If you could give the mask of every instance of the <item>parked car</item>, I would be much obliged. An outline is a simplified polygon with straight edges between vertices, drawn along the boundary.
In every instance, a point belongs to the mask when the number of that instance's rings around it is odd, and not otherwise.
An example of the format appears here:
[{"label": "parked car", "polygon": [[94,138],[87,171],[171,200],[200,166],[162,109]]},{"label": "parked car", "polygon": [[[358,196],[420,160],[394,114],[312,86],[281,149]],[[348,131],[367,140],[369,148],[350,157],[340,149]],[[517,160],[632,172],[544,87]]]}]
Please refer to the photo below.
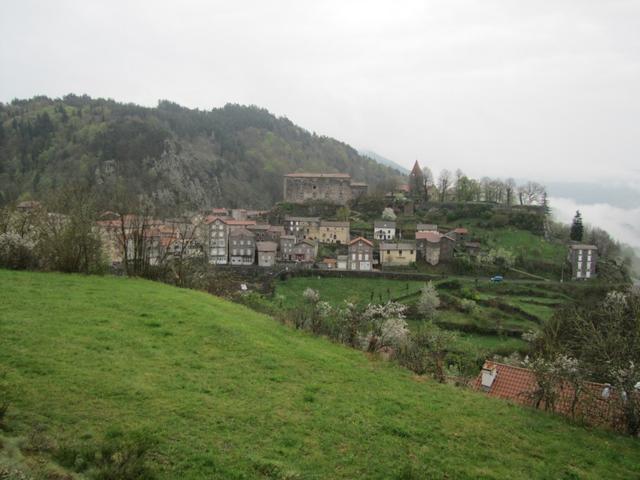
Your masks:
[{"label": "parked car", "polygon": [[504,280],[503,276],[499,275],[497,275],[490,278],[490,281],[496,283],[502,282]]}]

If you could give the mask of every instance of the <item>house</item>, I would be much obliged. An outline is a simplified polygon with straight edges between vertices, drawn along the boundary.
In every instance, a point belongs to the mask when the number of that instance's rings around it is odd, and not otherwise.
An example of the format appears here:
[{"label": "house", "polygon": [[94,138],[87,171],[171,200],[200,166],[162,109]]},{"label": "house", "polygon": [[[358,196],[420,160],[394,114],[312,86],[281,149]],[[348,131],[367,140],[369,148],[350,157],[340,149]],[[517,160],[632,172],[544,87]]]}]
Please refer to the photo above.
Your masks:
[{"label": "house", "polygon": [[374,239],[382,241],[391,240],[395,240],[396,224],[394,221],[379,220],[374,222]]},{"label": "house", "polygon": [[338,255],[337,258],[337,266],[336,266],[338,270],[347,270],[348,266],[348,255]]},{"label": "house", "polygon": [[441,236],[440,243],[440,249],[439,260],[442,264],[453,260],[456,242],[455,236],[446,234]]},{"label": "house", "polygon": [[438,232],[438,226],[435,224],[417,224],[416,227],[416,232]]},{"label": "house", "polygon": [[590,425],[595,425],[615,427],[619,421],[620,415],[618,398],[617,393],[610,385],[591,382],[584,382],[577,394],[575,388],[569,381],[563,382],[559,385],[555,402],[553,406],[546,406],[537,394],[539,387],[534,371],[528,369],[486,360],[480,373],[472,385],[474,389],[483,392],[489,396],[512,401],[520,404],[543,408],[547,407],[560,414],[580,419]]},{"label": "house", "polygon": [[284,227],[287,235],[294,235],[299,240],[315,238],[317,237],[320,220],[319,217],[307,217],[285,216]]},{"label": "house", "polygon": [[596,277],[596,268],[598,257],[598,251],[597,246],[585,244],[572,244],[569,247],[567,258],[571,266],[572,276],[572,280],[580,280],[592,278]]},{"label": "house", "polygon": [[299,241],[294,245],[291,257],[291,259],[297,262],[313,263],[317,254],[317,243],[307,239],[303,240]]},{"label": "house", "polygon": [[431,265],[437,265],[440,261],[440,255],[442,235],[436,231],[429,230],[427,231],[420,231],[416,232],[416,248],[418,253],[417,257],[422,260]]},{"label": "house", "polygon": [[229,233],[229,261],[231,265],[250,265],[254,264],[255,258],[255,235],[251,232],[244,228],[231,230]]},{"label": "house", "polygon": [[207,252],[210,264],[224,265],[228,263],[228,243],[229,229],[228,220],[218,217],[207,217],[204,222],[207,234],[205,244],[208,244]]},{"label": "house", "polygon": [[270,225],[266,233],[266,240],[275,242],[279,243],[281,235],[285,235],[285,230],[283,226],[277,225]]},{"label": "house", "polygon": [[243,220],[227,219],[225,221],[230,231],[241,229],[246,229],[247,227],[256,225],[256,221],[250,220]]},{"label": "house", "polygon": [[252,225],[246,225],[246,229],[252,232],[255,236],[256,242],[261,242],[270,240],[268,232],[269,232],[270,225],[264,224],[256,224]]},{"label": "house", "polygon": [[337,260],[333,258],[324,258],[320,264],[319,263],[319,268],[326,270],[336,270],[337,268]]},{"label": "house", "polygon": [[350,223],[347,221],[324,221],[324,220],[319,223],[318,235],[316,239],[321,243],[334,244],[346,244],[349,242],[350,234]]},{"label": "house", "polygon": [[383,243],[380,244],[380,262],[382,266],[407,266],[416,261],[416,249],[415,244],[406,242],[402,243]]},{"label": "house", "polygon": [[296,237],[293,235],[281,235],[279,240],[280,250],[280,260],[285,261],[293,261],[293,249],[297,241]]},{"label": "house", "polygon": [[349,242],[348,248],[347,269],[349,270],[362,271],[368,271],[372,270],[373,258],[373,243],[362,237],[358,237]]},{"label": "house", "polygon": [[258,259],[258,265],[262,267],[273,267],[275,264],[278,245],[277,243],[270,241],[256,241],[256,247]]},{"label": "house", "polygon": [[468,237],[469,233],[467,228],[459,227],[454,229],[447,233],[455,237],[456,241],[465,241]]}]

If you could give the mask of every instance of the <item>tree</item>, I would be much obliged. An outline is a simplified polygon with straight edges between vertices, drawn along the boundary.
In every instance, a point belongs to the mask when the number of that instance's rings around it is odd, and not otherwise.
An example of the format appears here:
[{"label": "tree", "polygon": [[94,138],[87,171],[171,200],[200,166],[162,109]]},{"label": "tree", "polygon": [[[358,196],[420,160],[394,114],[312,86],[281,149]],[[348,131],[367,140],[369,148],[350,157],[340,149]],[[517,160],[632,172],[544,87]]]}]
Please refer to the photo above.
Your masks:
[{"label": "tree", "polygon": [[521,205],[525,205],[542,204],[543,196],[546,190],[544,186],[538,183],[530,181],[523,185],[518,188],[518,192],[519,200]]},{"label": "tree", "polygon": [[584,228],[581,214],[579,210],[577,210],[572,222],[570,233],[570,239],[578,242],[582,241],[584,232]]},{"label": "tree", "polygon": [[424,316],[428,320],[433,320],[436,316],[440,302],[438,294],[432,282],[430,280],[422,287],[420,297],[417,306],[419,313]]},{"label": "tree", "polygon": [[338,209],[336,213],[336,218],[340,221],[348,221],[350,217],[350,210],[348,207],[344,206]]},{"label": "tree", "polygon": [[441,329],[431,322],[427,322],[414,330],[413,329],[406,342],[401,345],[398,351],[397,356],[400,363],[420,375],[431,371],[435,379],[442,383],[446,381],[445,359],[456,337],[455,333]]},{"label": "tree", "polygon": [[440,173],[438,180],[438,188],[440,196],[440,202],[445,202],[447,193],[452,181],[452,176],[450,171],[444,168]]},{"label": "tree", "polygon": [[388,220],[392,221],[396,219],[396,216],[392,208],[388,207],[383,210],[382,215],[382,219],[384,220]]},{"label": "tree", "polygon": [[386,347],[397,347],[399,344],[408,333],[408,327],[405,320],[406,305],[394,302],[389,302],[383,305],[368,305],[363,314],[363,318],[368,328],[368,332],[363,340],[363,345],[364,349],[370,352],[376,352]]},{"label": "tree", "polygon": [[428,201],[431,199],[431,193],[435,184],[433,173],[429,167],[424,167],[422,171],[423,172],[424,186],[425,196],[425,200]]},{"label": "tree", "polygon": [[509,206],[513,205],[516,187],[516,183],[514,179],[513,178],[509,178],[504,182],[505,187],[506,201],[507,206]]}]

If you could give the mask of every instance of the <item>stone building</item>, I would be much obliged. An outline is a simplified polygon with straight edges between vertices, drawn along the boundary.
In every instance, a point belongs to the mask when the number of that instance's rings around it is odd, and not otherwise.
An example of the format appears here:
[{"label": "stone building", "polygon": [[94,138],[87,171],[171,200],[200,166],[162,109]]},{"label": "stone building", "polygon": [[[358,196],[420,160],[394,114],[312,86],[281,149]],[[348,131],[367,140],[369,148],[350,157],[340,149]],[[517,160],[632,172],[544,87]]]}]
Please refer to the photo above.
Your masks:
[{"label": "stone building", "polygon": [[255,235],[251,232],[244,228],[230,231],[229,236],[229,256],[231,265],[251,265],[255,263]]},{"label": "stone building", "polygon": [[407,266],[416,261],[416,255],[415,244],[406,242],[402,243],[380,243],[380,262],[382,266]]},{"label": "stone building", "polygon": [[297,241],[296,237],[293,235],[281,235],[279,241],[280,249],[280,260],[285,261],[292,261],[293,249]]},{"label": "stone building", "polygon": [[315,238],[317,237],[320,221],[319,217],[305,217],[285,216],[284,227],[287,235],[294,235],[299,240]]},{"label": "stone building", "polygon": [[293,249],[291,257],[292,260],[298,262],[310,263],[314,262],[315,258],[317,254],[317,243],[310,240],[305,239],[296,243]]},{"label": "stone building", "polygon": [[373,256],[373,243],[363,237],[359,237],[349,242],[348,251],[347,266],[348,270],[364,271],[368,271],[372,270]]},{"label": "stone building", "polygon": [[432,231],[418,231],[415,236],[416,240],[416,249],[418,253],[417,258],[422,260],[431,265],[437,265],[440,261],[441,240],[442,236],[440,233]]},{"label": "stone building", "polygon": [[269,232],[270,225],[264,224],[256,224],[254,225],[250,225],[246,226],[246,229],[252,232],[255,236],[256,242],[261,242],[270,240],[268,232]]},{"label": "stone building", "polygon": [[266,240],[275,242],[279,243],[281,235],[285,235],[285,230],[283,226],[277,225],[270,225],[266,233]]},{"label": "stone building", "polygon": [[207,237],[209,263],[221,265],[224,265],[228,263],[228,244],[229,226],[224,218],[217,217],[208,217],[204,222],[207,227],[208,234]]},{"label": "stone building", "polygon": [[454,236],[446,234],[441,237],[440,242],[440,249],[439,262],[445,263],[453,260],[456,243],[456,238]]},{"label": "stone building", "polygon": [[596,268],[598,257],[598,251],[597,246],[585,244],[574,244],[569,246],[569,250],[567,258],[571,266],[572,276],[572,280],[582,280],[596,277]]},{"label": "stone building", "polygon": [[275,264],[278,245],[277,243],[270,241],[257,241],[256,245],[258,260],[258,265],[262,267],[273,267]]},{"label": "stone building", "polygon": [[[320,221],[318,232],[316,239],[321,243],[332,244],[340,244],[344,245],[348,243],[350,238],[350,223],[347,221]],[[311,239],[315,238],[309,237]]]},{"label": "stone building", "polygon": [[284,176],[284,201],[292,203],[304,203],[308,201],[323,201],[341,205],[345,205],[354,198],[356,198],[366,192],[367,188],[366,184],[358,183],[352,184],[350,175],[342,173],[292,173]]}]

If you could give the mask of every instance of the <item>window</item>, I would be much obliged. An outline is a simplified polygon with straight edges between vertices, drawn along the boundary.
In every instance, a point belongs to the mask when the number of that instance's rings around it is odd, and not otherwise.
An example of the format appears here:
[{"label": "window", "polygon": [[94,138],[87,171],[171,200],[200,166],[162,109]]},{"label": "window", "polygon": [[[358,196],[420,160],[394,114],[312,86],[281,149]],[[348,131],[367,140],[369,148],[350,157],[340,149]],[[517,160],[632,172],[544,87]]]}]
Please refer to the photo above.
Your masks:
[{"label": "window", "polygon": [[369,260],[369,254],[364,254],[364,260],[367,261]]},{"label": "window", "polygon": [[413,253],[413,250],[410,250],[410,254],[413,255],[414,251]]},{"label": "window", "polygon": [[359,253],[358,256],[358,260],[361,261],[362,261],[363,257],[362,253]]},{"label": "window", "polygon": [[387,255],[390,255],[390,250],[387,250]]},{"label": "window", "polygon": [[352,261],[356,261],[356,253],[352,253]]}]

